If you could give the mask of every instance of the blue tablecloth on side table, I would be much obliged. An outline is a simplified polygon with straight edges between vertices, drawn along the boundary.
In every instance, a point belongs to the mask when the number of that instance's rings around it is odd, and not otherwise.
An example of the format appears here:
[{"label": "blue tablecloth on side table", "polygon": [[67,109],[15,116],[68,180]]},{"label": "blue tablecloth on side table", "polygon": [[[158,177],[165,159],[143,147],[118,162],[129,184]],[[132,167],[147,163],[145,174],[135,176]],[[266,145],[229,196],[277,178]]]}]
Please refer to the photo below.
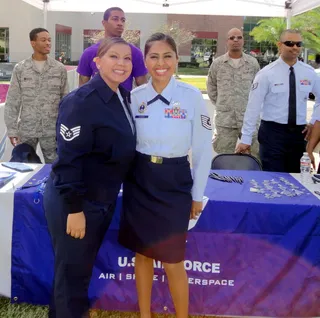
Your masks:
[{"label": "blue tablecloth on side table", "polygon": [[[285,317],[305,317],[320,316],[320,201],[313,195],[307,191],[299,197],[286,197],[267,199],[264,195],[250,192],[250,180],[254,179],[261,184],[265,180],[284,178],[301,188],[300,184],[289,175],[276,173],[237,171],[219,171],[220,174],[243,176],[244,185],[224,183],[209,178],[205,194],[209,200],[198,222],[188,233],[185,266],[188,272],[190,289],[190,314],[206,314]],[[53,274],[53,253],[42,205],[42,187],[34,184],[48,175],[50,167],[46,166],[30,181],[15,194],[12,251],[12,301],[46,305],[49,301]],[[122,199],[120,194],[115,216],[99,253],[93,273],[89,293],[93,307],[108,310],[138,311],[134,277],[134,254],[117,244],[118,225]],[[155,270],[152,309],[157,312],[173,312],[173,307],[168,290],[167,280],[160,263],[155,262]]]}]

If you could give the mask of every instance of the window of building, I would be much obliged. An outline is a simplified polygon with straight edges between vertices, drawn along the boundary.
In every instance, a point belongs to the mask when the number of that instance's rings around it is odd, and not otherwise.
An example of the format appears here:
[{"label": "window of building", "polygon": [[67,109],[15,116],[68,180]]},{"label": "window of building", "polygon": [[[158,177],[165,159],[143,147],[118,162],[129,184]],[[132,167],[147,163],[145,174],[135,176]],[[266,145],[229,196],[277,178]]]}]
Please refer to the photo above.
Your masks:
[{"label": "window of building", "polygon": [[244,17],[244,24],[243,31],[245,43],[244,44],[244,52],[253,56],[256,57],[260,65],[265,65],[276,59],[277,50],[276,46],[269,43],[263,42],[260,43],[256,42],[252,36],[250,36],[250,32],[257,26],[259,21],[265,17]]},{"label": "window of building", "polygon": [[9,62],[10,58],[9,57],[9,28],[0,28],[0,62]]},{"label": "window of building", "polygon": [[210,64],[210,59],[212,63],[212,58],[215,54],[217,50],[217,39],[200,38],[196,38],[192,40],[191,51],[191,61],[197,62],[201,64],[206,64],[204,65]]},{"label": "window of building", "polygon": [[104,31],[103,30],[91,29],[87,29],[83,30],[83,46],[84,50],[92,45],[96,43],[101,39],[102,39],[104,35]]},{"label": "window of building", "polygon": [[63,63],[65,63],[71,60],[71,40],[72,28],[67,26],[56,24],[56,28],[55,49],[55,58]]}]

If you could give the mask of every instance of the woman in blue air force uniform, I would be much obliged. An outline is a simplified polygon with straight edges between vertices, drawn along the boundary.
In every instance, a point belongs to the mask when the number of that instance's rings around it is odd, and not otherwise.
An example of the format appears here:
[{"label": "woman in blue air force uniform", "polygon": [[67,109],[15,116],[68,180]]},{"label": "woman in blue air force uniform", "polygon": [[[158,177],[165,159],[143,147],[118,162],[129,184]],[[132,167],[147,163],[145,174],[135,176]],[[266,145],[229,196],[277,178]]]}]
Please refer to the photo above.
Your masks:
[{"label": "woman in blue air force uniform", "polygon": [[130,75],[132,68],[130,46],[120,38],[102,40],[96,62],[100,73],[87,83],[64,98],[60,105],[57,123],[57,145],[58,159],[53,163],[51,175],[47,183],[44,195],[44,204],[46,216],[55,254],[55,271],[53,295],[48,317],[55,318],[78,318],[89,317],[88,288],[96,255],[113,216],[116,200],[122,183],[130,167],[135,154],[136,138],[134,130],[133,120],[128,103],[128,93],[118,85]]},{"label": "woman in blue air force uniform", "polygon": [[[124,183],[123,204],[123,212],[120,225],[119,242],[136,253],[135,272],[141,317],[146,318],[151,317],[150,306],[153,275],[153,259],[162,261],[168,278],[171,293],[178,318],[186,318],[188,314],[188,283],[184,265],[186,234],[190,217],[195,219],[202,210],[202,199],[208,176],[212,157],[211,139],[212,135],[211,126],[205,103],[199,90],[187,84],[175,80],[173,76],[178,61],[176,45],[171,37],[157,32],[147,40],[145,48],[145,62],[151,78],[148,83],[134,90],[131,95],[132,111],[135,121],[137,133],[136,161],[128,182]],[[192,151],[193,175],[191,173],[187,155],[191,147]]]}]

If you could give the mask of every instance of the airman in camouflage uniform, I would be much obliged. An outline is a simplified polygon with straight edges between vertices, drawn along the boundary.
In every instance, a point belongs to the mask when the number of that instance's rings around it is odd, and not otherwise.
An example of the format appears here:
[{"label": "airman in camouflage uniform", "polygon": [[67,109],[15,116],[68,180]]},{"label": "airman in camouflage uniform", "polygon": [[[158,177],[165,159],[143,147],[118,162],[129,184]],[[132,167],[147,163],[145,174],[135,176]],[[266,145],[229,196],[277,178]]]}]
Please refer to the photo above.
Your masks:
[{"label": "airman in camouflage uniform", "polygon": [[35,29],[30,32],[30,38],[34,51],[33,56],[17,64],[14,69],[5,105],[4,113],[8,136],[13,146],[19,143],[25,143],[30,144],[35,150],[39,142],[46,163],[50,163],[54,161],[56,157],[56,133],[55,128],[59,103],[62,97],[68,93],[67,74],[65,67],[59,62],[49,56],[51,45],[51,39],[49,33],[44,28]]},{"label": "airman in camouflage uniform", "polygon": [[[238,29],[229,30],[227,43],[228,51],[226,54],[215,59],[210,67],[207,82],[207,90],[210,99],[215,106],[215,123],[216,133],[213,144],[214,150],[218,153],[234,153],[238,138],[240,137],[244,114],[246,109],[249,94],[254,77],[260,68],[256,59],[242,52],[244,43],[242,31]],[[252,153],[255,157],[259,157],[259,146],[256,135],[251,149]]]}]

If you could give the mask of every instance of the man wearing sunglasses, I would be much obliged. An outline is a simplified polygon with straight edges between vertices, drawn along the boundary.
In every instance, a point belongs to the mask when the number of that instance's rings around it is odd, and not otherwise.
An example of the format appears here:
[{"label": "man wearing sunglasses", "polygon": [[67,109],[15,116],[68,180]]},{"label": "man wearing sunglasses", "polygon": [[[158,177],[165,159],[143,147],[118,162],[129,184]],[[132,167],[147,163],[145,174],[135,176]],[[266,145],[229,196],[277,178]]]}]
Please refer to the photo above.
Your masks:
[{"label": "man wearing sunglasses", "polygon": [[[240,135],[244,115],[248,100],[251,85],[256,74],[260,68],[258,63],[255,58],[243,53],[243,47],[244,43],[243,34],[241,30],[234,28],[228,32],[226,45],[229,51],[224,55],[219,57],[214,60],[209,70],[207,82],[207,90],[210,99],[215,106],[215,123],[216,133],[214,139],[213,146],[216,153],[233,153]],[[259,148],[256,138],[252,149],[253,155],[258,156]]]},{"label": "man wearing sunglasses", "polygon": [[[242,153],[250,152],[252,137],[255,130],[258,119],[261,113],[261,123],[258,134],[258,138],[260,145],[260,156],[264,171],[270,171],[296,173],[300,172],[300,159],[306,150],[306,143],[311,131],[312,125],[308,124],[306,119],[307,111],[307,104],[309,93],[313,92],[316,97],[320,97],[320,81],[312,67],[297,60],[301,52],[302,42],[302,38],[300,32],[296,30],[285,30],[281,35],[280,40],[278,44],[280,55],[279,59],[262,69],[257,75],[252,86],[242,129],[241,145],[240,143],[235,152]],[[320,114],[313,114],[311,124],[320,119]],[[319,106],[317,101],[315,107]]]}]

